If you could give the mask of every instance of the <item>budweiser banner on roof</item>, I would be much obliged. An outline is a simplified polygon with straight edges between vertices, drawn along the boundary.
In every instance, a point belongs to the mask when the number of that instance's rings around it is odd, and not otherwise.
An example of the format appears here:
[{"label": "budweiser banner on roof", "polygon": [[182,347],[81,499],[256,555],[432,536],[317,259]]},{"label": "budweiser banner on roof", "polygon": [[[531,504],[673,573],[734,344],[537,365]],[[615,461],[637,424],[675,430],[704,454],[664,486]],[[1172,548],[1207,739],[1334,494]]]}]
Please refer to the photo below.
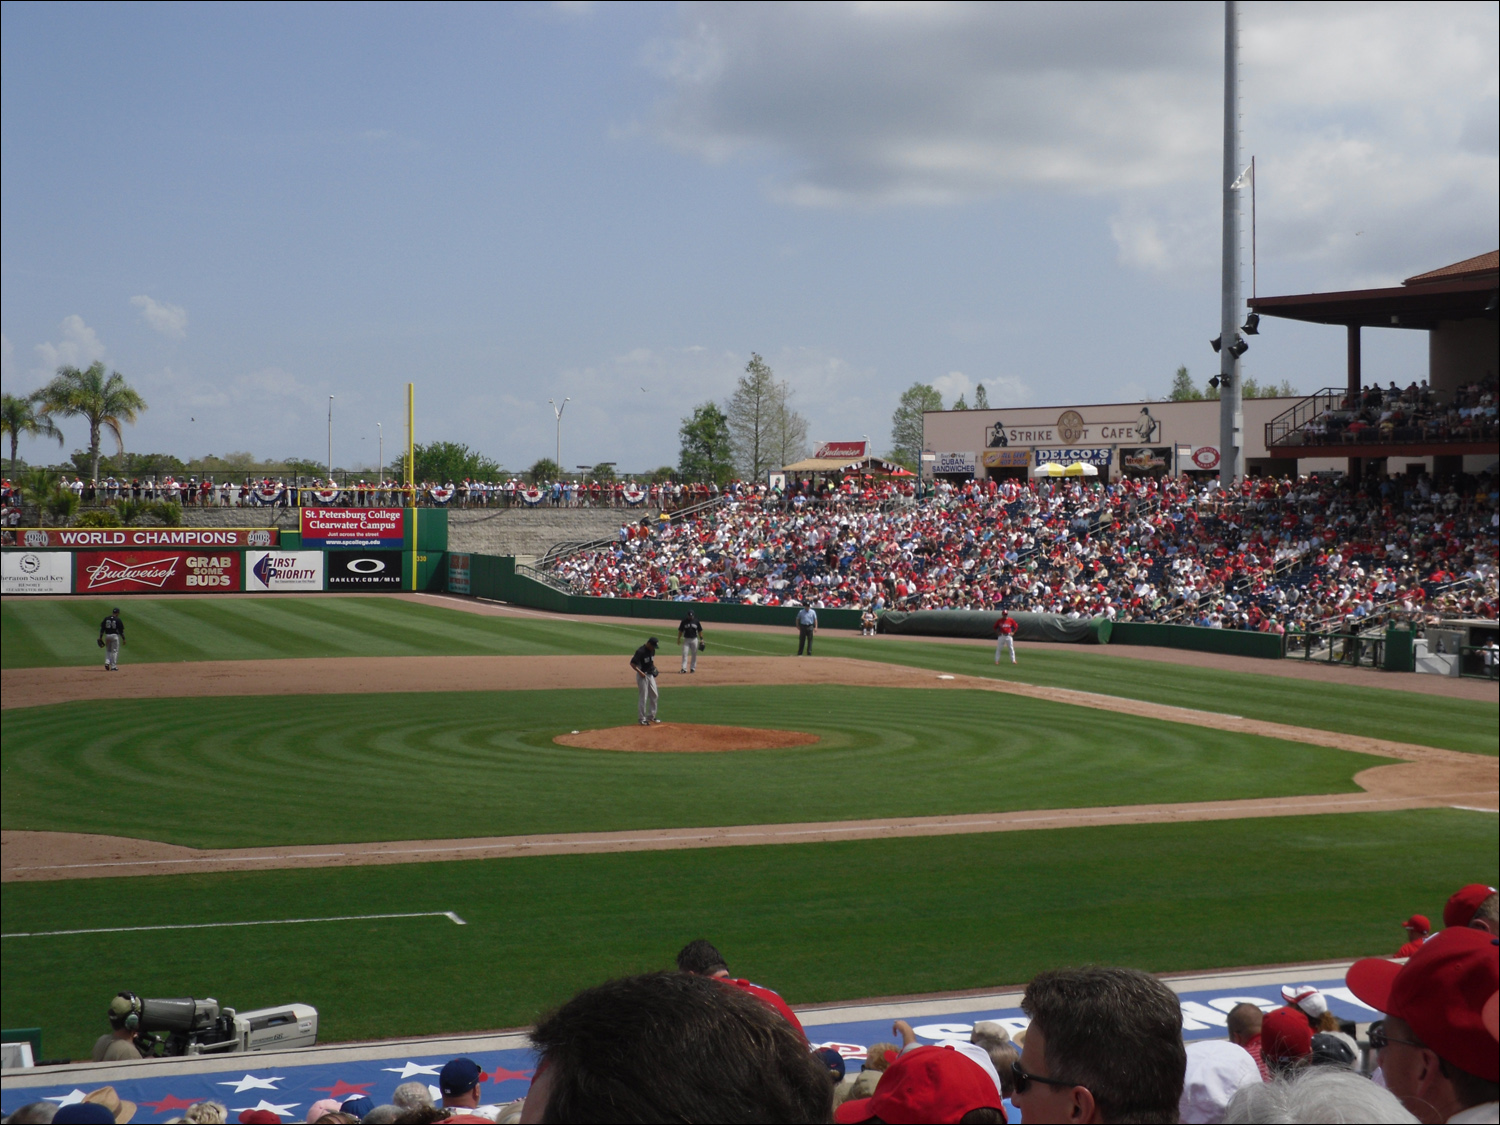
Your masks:
[{"label": "budweiser banner on roof", "polygon": [[404,510],[400,508],[302,508],[301,513],[301,528],[302,544],[307,547],[368,547],[400,550],[404,545]]},{"label": "budweiser banner on roof", "polygon": [[168,592],[207,593],[240,591],[241,554],[228,552],[107,550],[78,552],[75,591],[79,593],[122,594]]},{"label": "budweiser banner on roof", "polygon": [[4,546],[35,549],[56,548],[205,548],[228,547],[272,547],[278,544],[279,531],[275,528],[140,528],[44,528],[7,529]]},{"label": "budweiser banner on roof", "polygon": [[847,458],[851,460],[863,459],[866,455],[868,442],[862,441],[836,441],[819,443],[814,450],[813,457],[817,459],[840,459]]}]

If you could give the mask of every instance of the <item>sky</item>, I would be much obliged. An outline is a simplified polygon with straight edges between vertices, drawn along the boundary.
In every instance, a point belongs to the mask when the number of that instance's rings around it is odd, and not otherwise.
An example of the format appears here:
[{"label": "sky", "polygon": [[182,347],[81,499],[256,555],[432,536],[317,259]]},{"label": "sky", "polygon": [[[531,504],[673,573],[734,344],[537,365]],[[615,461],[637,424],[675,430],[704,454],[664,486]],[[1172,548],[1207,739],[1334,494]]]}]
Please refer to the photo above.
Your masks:
[{"label": "sky", "polygon": [[[326,458],[330,400],[335,463],[371,467],[404,443],[406,382],[416,384],[416,440],[459,440],[516,470],[555,453],[559,401],[562,463],[641,471],[677,461],[679,425],[697,403],[726,400],[753,352],[788,381],[814,441],[869,438],[884,451],[898,395],[915,381],[936,385],[948,401],[983,382],[993,406],[1077,404],[1163,397],[1180,363],[1202,383],[1217,364],[1224,12],[1222,4],[943,4],[77,5],[6,2],[0,10],[0,379],[8,393],[31,393],[61,365],[103,361],[140,391],[150,407],[124,435],[130,451]],[[1246,3],[1240,4],[1242,156],[1256,155],[1258,293],[1267,295],[1384,285],[1500,246],[1500,4]],[[1344,382],[1341,330],[1266,320],[1243,362],[1245,375],[1310,391]],[[1426,375],[1425,332],[1367,331],[1365,376],[1405,383]],[[23,457],[56,461],[58,446],[22,441]],[[61,422],[69,451],[88,441],[77,420]],[[1243,235],[1246,297],[1251,288],[1249,219]]]}]

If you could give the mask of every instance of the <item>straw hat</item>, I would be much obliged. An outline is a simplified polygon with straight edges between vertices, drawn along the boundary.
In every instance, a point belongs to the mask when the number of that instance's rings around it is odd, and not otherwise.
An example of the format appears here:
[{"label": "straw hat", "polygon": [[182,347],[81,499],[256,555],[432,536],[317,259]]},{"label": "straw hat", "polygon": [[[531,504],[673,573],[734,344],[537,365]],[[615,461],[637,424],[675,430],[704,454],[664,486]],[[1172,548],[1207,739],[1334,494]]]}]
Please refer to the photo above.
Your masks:
[{"label": "straw hat", "polygon": [[138,1108],[135,1102],[120,1099],[113,1086],[105,1086],[86,1095],[83,1101],[103,1106],[110,1111],[118,1125],[124,1125],[132,1120]]}]

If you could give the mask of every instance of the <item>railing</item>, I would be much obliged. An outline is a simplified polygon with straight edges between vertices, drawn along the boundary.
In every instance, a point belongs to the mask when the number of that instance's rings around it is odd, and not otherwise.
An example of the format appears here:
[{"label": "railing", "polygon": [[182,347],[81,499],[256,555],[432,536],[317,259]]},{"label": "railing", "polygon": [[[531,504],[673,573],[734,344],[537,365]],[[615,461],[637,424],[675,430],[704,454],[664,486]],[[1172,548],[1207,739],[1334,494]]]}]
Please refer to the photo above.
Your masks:
[{"label": "railing", "polygon": [[1289,440],[1292,434],[1297,433],[1324,413],[1340,408],[1348,394],[1347,388],[1325,388],[1300,401],[1265,425],[1265,442],[1267,447],[1301,444],[1300,435],[1297,441]]},{"label": "railing", "polygon": [[1500,653],[1493,645],[1485,646],[1461,645],[1459,651],[1459,675],[1463,678],[1472,678],[1496,681],[1500,676]]},{"label": "railing", "polygon": [[1284,647],[1287,657],[1293,657],[1299,653],[1304,661],[1317,660],[1324,663],[1381,668],[1384,663],[1384,637],[1368,637],[1356,633],[1314,630],[1296,631],[1289,630],[1284,636]]}]

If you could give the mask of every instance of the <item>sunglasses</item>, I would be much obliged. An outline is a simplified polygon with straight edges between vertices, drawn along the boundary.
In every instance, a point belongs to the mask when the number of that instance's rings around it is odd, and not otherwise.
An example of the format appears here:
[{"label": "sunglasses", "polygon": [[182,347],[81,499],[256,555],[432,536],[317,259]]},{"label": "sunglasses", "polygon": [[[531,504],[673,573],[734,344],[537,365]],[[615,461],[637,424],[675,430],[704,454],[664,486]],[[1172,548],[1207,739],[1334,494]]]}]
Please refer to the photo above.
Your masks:
[{"label": "sunglasses", "polygon": [[1032,1082],[1039,1082],[1056,1088],[1071,1088],[1079,1084],[1074,1082],[1034,1075],[1026,1071],[1018,1059],[1012,1063],[1011,1070],[1016,1094],[1025,1094]]},{"label": "sunglasses", "polygon": [[1382,1023],[1378,1023],[1369,1027],[1368,1036],[1369,1046],[1372,1051],[1384,1050],[1390,1043],[1399,1043],[1420,1049],[1425,1048],[1425,1044],[1420,1042],[1388,1036]]}]

